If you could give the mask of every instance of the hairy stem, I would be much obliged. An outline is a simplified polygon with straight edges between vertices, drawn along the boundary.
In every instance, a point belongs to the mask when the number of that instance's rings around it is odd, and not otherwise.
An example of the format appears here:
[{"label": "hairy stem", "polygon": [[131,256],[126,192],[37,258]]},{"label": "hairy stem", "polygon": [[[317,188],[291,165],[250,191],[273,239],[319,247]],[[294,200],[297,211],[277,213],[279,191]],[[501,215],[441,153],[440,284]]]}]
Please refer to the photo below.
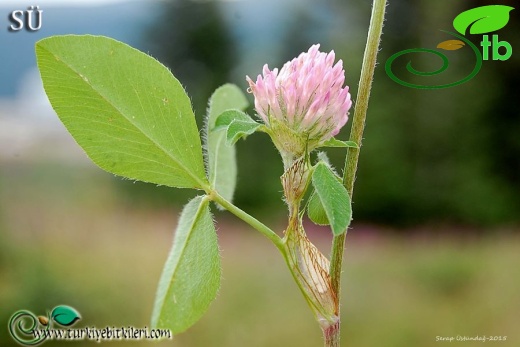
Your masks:
[{"label": "hairy stem", "polygon": [[215,191],[209,191],[208,197],[222,206],[227,210],[242,220],[261,233],[274,243],[277,248],[285,255],[285,251],[282,240],[276,233],[264,224],[262,223],[227,200]]},{"label": "hairy stem", "polygon": [[340,323],[338,320],[338,322],[332,325],[323,331],[325,342],[325,347],[340,347]]},{"label": "hairy stem", "polygon": [[[361,145],[371,88],[379,45],[384,19],[386,4],[386,0],[374,0],[373,5],[367,41],[365,49],[355,109],[352,124],[351,132],[349,140],[357,143],[360,148],[348,148],[345,163],[343,179],[343,183],[352,199],[355,178]],[[330,272],[332,289],[336,294],[339,300],[340,294],[340,282],[343,256],[345,245],[346,232],[342,234],[334,237],[331,252],[331,263]],[[330,347],[335,346],[339,346],[339,334],[340,330],[339,325],[333,332],[336,336],[328,339],[325,333],[326,346]]]}]

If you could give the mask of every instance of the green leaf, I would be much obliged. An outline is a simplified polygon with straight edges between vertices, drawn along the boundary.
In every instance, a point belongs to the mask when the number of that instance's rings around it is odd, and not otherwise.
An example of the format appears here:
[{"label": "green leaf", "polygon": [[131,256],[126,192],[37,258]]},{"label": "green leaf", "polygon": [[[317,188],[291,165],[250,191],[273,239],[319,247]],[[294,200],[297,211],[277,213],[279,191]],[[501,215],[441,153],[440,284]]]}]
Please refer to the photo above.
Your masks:
[{"label": "green leaf", "polygon": [[[307,208],[307,212],[309,217],[315,224],[320,225],[330,225],[330,223],[325,210],[321,201],[315,190],[314,189],[308,201]],[[317,155],[318,160],[327,166],[333,173],[337,181],[341,183],[341,178],[337,174],[331,165],[328,157],[325,152],[318,152]]]},{"label": "green leaf", "polygon": [[218,116],[216,121],[214,130],[218,130],[226,128],[235,120],[239,121],[248,122],[250,123],[255,121],[245,113],[241,111],[234,109],[228,109],[222,113]]},{"label": "green leaf", "polygon": [[335,138],[331,138],[320,145],[319,147],[335,147],[344,148],[348,147],[353,148],[359,148],[359,147],[356,142],[352,141],[342,141]]},{"label": "green leaf", "polygon": [[80,314],[73,308],[65,305],[61,305],[54,308],[51,313],[51,318],[57,323],[63,326],[70,326],[74,324],[78,320],[81,318]]},{"label": "green leaf", "polygon": [[221,270],[219,252],[216,233],[209,207],[209,202],[205,197],[199,196],[190,201],[184,208],[181,214],[176,231],[173,245],[163,270],[158,287],[152,317],[152,327],[157,328],[166,328],[171,330],[173,334],[183,332],[200,319],[216,296],[220,283]]},{"label": "green leaf", "polygon": [[[232,201],[236,185],[237,169],[235,147],[226,145],[226,129],[217,129],[216,123],[219,116],[228,112],[237,113],[244,109],[248,106],[248,102],[244,94],[236,85],[230,84],[225,84],[217,89],[210,98],[206,123],[206,141],[208,172],[209,179],[211,186],[215,189],[225,198],[229,201]],[[229,109],[234,109],[236,110],[225,111]]]},{"label": "green leaf", "polygon": [[179,82],[168,69],[151,57],[125,44],[106,37],[85,35],[85,36],[66,35],[47,38],[36,43],[37,62],[48,98],[63,124],[86,153],[97,165],[106,171],[132,179],[175,187],[204,188],[207,184],[202,156],[201,144],[190,100]]},{"label": "green leaf", "polygon": [[352,215],[351,202],[348,192],[338,179],[329,166],[322,162],[319,162],[315,167],[312,177],[312,181],[316,194],[319,198],[327,217],[334,235],[339,235],[345,232],[351,220]]},{"label": "green leaf", "polygon": [[235,110],[227,110],[220,115],[217,119],[215,125],[215,129],[220,129],[227,128],[227,141],[229,145],[236,143],[240,138],[245,137],[253,133],[259,129],[263,125],[255,121],[248,115],[246,113]]},{"label": "green leaf", "polygon": [[453,25],[456,30],[463,35],[465,35],[467,28],[470,27],[470,34],[483,34],[493,32],[505,27],[509,20],[509,12],[514,9],[513,7],[501,5],[488,5],[486,6],[477,7],[460,13],[453,21]]},{"label": "green leaf", "polygon": [[227,141],[228,145],[235,144],[240,138],[244,138],[253,133],[257,131],[262,125],[262,124],[252,121],[233,120],[229,125],[227,129]]},{"label": "green leaf", "polygon": [[307,208],[307,212],[309,217],[312,222],[318,225],[330,225],[326,212],[320,199],[314,190],[310,197]]}]

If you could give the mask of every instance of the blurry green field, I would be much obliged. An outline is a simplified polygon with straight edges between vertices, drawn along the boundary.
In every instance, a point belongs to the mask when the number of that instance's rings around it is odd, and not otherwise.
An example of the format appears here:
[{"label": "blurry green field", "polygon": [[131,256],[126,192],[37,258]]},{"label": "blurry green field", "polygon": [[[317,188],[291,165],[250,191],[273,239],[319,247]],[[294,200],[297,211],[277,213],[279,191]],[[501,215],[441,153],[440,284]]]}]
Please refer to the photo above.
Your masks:
[{"label": "blurry green field", "polygon": [[[0,346],[15,346],[5,328],[10,315],[20,308],[42,314],[60,304],[73,305],[83,316],[76,326],[128,326],[143,327],[148,325],[157,282],[170,245],[178,212],[172,208],[144,208],[118,197],[110,175],[88,169],[62,169],[18,167],[2,167],[0,177],[0,330]],[[494,346],[508,347],[520,346],[520,237],[511,230],[492,231],[476,237],[471,231],[454,228],[425,228],[411,236],[398,236],[392,231],[357,224],[349,233],[345,264],[342,306],[343,346],[364,347],[425,347],[446,345],[450,342],[436,342],[436,336],[507,336],[506,342],[485,342]],[[223,279],[220,294],[205,317],[196,325],[172,341],[152,345],[237,347],[294,346],[322,346],[321,334],[281,258],[267,240],[227,214],[218,212],[216,216],[223,259]],[[328,239],[315,231],[310,235],[325,252]],[[452,342],[460,347],[480,346],[481,342]],[[278,220],[269,224],[282,230],[284,221]],[[126,342],[134,346],[148,346],[150,342]],[[66,342],[46,342],[45,346],[62,346]],[[74,342],[74,346],[93,345],[93,342]],[[110,342],[110,346],[120,346],[121,342]]]}]

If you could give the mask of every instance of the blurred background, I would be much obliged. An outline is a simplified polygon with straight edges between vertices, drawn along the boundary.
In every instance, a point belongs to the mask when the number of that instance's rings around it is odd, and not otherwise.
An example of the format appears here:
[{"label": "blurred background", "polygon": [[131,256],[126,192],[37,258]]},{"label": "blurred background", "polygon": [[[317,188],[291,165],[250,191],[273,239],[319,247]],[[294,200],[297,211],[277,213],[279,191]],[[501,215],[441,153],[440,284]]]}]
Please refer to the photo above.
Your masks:
[{"label": "blurred background", "polygon": [[[245,74],[255,78],[265,63],[275,68],[319,42],[323,51],[335,50],[337,57],[343,60],[351,93],[355,97],[371,8],[370,0],[266,0],[76,1],[42,0],[37,3],[43,12],[41,30],[10,32],[9,13],[37,4],[26,1],[1,0],[0,13],[0,346],[15,346],[5,327],[14,311],[25,308],[39,315],[62,303],[76,308],[84,318],[74,326],[148,326],[155,288],[169,248],[180,208],[194,192],[122,180],[95,167],[66,132],[47,102],[36,67],[33,44],[41,38],[58,34],[93,34],[113,37],[152,55],[167,66],[188,90],[200,126],[211,91],[229,81],[246,90]],[[479,75],[463,85],[442,90],[409,89],[392,81],[383,70],[386,59],[398,51],[415,47],[434,48],[439,42],[453,38],[439,30],[453,31],[452,20],[460,12],[477,6],[500,4],[516,7],[516,1],[446,1],[390,0],[369,111],[354,195],[354,222],[347,238],[342,305],[343,344],[358,347],[437,346],[436,336],[508,336],[499,346],[520,346],[520,114],[518,100],[520,93],[520,22],[517,9],[512,11],[508,25],[495,33],[513,47],[512,57],[505,61],[484,61]],[[219,296],[199,323],[167,344],[178,346],[321,346],[321,334],[279,255],[267,240],[227,213],[216,212],[223,259],[223,283]],[[267,137],[259,134],[238,143],[239,175],[235,203],[281,232],[285,219],[279,179],[283,169],[277,153]],[[452,82],[471,71],[475,59],[469,48],[448,53],[450,70],[430,81]],[[306,222],[311,239],[328,255],[330,232]],[[414,68],[435,69],[440,62],[425,55],[415,55]],[[333,148],[328,153],[333,164],[341,170],[345,151]],[[429,81],[403,75],[408,81],[425,84]],[[478,47],[482,35],[468,35]],[[348,124],[338,138],[348,139]],[[477,346],[482,342],[463,342],[463,346]],[[137,347],[150,344],[144,341],[131,343]],[[46,346],[58,346],[64,342],[46,342]]]}]

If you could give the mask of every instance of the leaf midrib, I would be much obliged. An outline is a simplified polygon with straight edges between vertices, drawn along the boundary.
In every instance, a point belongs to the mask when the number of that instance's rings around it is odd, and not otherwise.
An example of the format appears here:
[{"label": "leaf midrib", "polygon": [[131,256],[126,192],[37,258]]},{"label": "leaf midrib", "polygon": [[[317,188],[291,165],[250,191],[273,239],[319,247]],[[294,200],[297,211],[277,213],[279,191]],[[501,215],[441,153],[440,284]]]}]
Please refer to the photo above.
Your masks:
[{"label": "leaf midrib", "polygon": [[[213,188],[216,188],[216,184],[218,175],[217,169],[218,171],[218,160],[220,153],[220,147],[225,137],[225,133],[224,131],[220,131],[216,136],[218,136],[216,143],[216,149],[214,154],[213,163],[214,168],[213,169],[214,175],[213,173],[213,178],[210,183]],[[210,174],[210,179],[211,177],[211,172]],[[209,133],[208,136],[210,136]]]},{"label": "leaf midrib", "polygon": [[161,308],[159,312],[158,322],[162,315],[165,299],[173,285],[176,274],[179,268],[180,263],[186,250],[188,244],[194,232],[195,226],[198,221],[202,211],[203,211],[203,207],[208,201],[203,197],[199,197],[200,201],[198,205],[197,211],[194,216],[193,220],[189,227],[189,231],[185,241],[182,248],[178,254],[176,265],[172,273],[171,278],[168,283],[167,290],[164,292],[165,296],[162,300]]},{"label": "leaf midrib", "polygon": [[185,165],[173,156],[164,148],[145,132],[130,120],[118,107],[108,100],[104,94],[103,94],[97,89],[89,82],[85,81],[81,76],[84,76],[71,66],[67,63],[60,57],[56,55],[46,48],[46,47],[39,44],[40,49],[46,52],[58,60],[58,64],[60,63],[71,71],[78,76],[81,81],[88,86],[108,104],[111,107],[119,114],[132,126],[141,134],[157,147],[160,150],[164,153],[183,170],[200,186],[199,188],[206,190],[208,189],[206,182],[202,181],[189,170],[187,170]]}]

